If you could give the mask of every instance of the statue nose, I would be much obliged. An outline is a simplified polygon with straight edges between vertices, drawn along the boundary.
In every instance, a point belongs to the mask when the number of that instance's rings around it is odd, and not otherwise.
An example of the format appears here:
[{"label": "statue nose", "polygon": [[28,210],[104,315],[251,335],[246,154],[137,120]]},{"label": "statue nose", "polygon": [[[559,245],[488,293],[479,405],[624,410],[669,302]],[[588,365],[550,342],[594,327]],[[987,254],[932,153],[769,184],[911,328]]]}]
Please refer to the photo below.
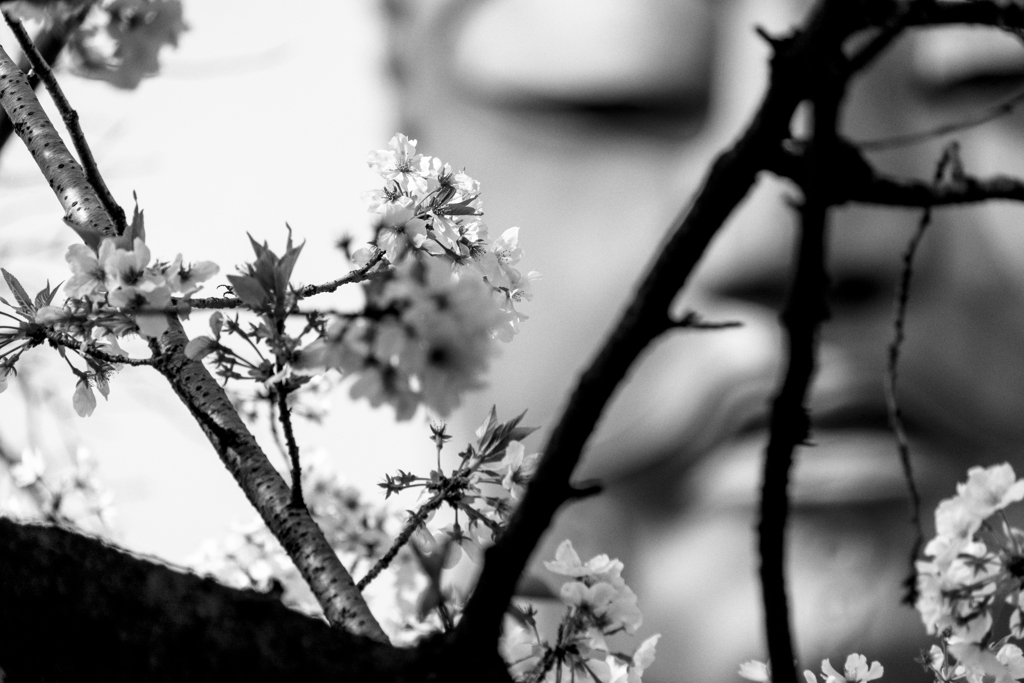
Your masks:
[{"label": "statue nose", "polygon": [[[798,200],[792,191],[765,188],[754,196],[717,238],[695,276],[693,286],[695,297],[751,305],[772,311],[780,311],[790,293],[799,227],[799,214],[789,205]],[[826,263],[829,276],[827,299],[833,316],[889,315],[903,274],[906,250],[920,220],[920,212],[843,206],[834,208],[830,214]],[[918,291],[931,285],[932,264],[938,260],[945,241],[941,235],[929,235],[919,248],[913,263],[914,285]],[[784,194],[789,194],[792,201],[786,203]]]}]

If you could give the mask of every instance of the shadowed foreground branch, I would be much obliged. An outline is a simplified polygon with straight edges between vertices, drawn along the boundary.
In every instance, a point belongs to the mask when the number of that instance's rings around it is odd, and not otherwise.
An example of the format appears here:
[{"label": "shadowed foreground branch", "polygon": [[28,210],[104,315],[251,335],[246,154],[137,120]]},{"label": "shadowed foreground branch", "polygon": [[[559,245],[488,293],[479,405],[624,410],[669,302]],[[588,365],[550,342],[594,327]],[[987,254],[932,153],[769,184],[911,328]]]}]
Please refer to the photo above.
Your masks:
[{"label": "shadowed foreground branch", "polygon": [[87,675],[92,680],[136,682],[222,680],[267,681],[369,681],[391,683],[433,680],[508,683],[509,678],[498,655],[459,653],[446,639],[429,639],[416,648],[404,650],[343,632],[284,607],[276,598],[248,590],[239,590],[132,555],[96,539],[52,526],[22,524],[0,517],[0,649],[5,673],[10,681],[72,681]]},{"label": "shadowed foreground branch", "polygon": [[206,579],[139,558],[104,543],[61,528],[17,523],[0,517],[0,643],[5,671],[10,680],[75,680],[85,672],[96,674],[96,680],[205,680],[219,673],[229,680],[326,680],[328,676],[361,680],[359,673],[382,672],[386,663],[399,664],[392,648],[368,639],[333,630],[327,624],[292,611],[271,596],[226,587]]}]

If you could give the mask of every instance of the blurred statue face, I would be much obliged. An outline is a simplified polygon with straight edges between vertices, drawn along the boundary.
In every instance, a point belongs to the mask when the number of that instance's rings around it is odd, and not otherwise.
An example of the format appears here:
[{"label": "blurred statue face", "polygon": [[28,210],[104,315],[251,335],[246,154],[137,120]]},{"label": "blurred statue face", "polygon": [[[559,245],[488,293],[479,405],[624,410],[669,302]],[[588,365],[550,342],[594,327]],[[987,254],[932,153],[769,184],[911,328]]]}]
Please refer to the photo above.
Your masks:
[{"label": "blurred statue face", "polygon": [[[576,377],[616,318],[666,228],[694,191],[713,156],[737,137],[760,98],[767,75],[768,46],[752,30],[757,24],[780,33],[804,16],[808,3],[783,0],[495,0],[441,3],[395,23],[406,129],[425,150],[463,166],[486,186],[486,220],[494,229],[521,225],[528,266],[543,271],[523,332],[498,360],[490,389],[464,412],[470,421],[494,401],[506,416],[529,408],[529,421],[550,426]],[[794,246],[796,189],[766,176],[725,227],[677,303],[711,320],[741,320],[743,328],[714,332],[679,332],[660,341],[643,359],[608,411],[579,474],[604,480],[608,493],[565,511],[539,554],[546,556],[568,534],[584,557],[603,551],[621,558],[646,616],[644,633],[664,633],[650,680],[734,680],[739,662],[764,655],[754,530],[767,411],[781,371],[779,308],[786,295]],[[899,604],[913,536],[895,442],[886,425],[883,385],[902,255],[920,212],[850,206],[835,210],[830,245],[832,317],[823,332],[819,370],[812,391],[813,446],[798,452],[789,561],[796,636],[803,666],[856,651],[882,661],[890,678],[922,677],[912,658],[927,641],[916,613]],[[925,502],[924,521],[970,465],[1019,460],[1024,440],[1024,234],[1019,207],[993,205],[938,211],[917,257],[900,372],[900,401]],[[1024,54],[1014,39],[986,30],[918,34],[904,39],[851,89],[844,116],[844,133],[856,142],[891,137],[973,117],[1018,88]],[[1024,173],[1023,113],[959,134],[965,167],[971,174]],[[946,139],[871,152],[871,161],[890,174],[930,178]]]}]

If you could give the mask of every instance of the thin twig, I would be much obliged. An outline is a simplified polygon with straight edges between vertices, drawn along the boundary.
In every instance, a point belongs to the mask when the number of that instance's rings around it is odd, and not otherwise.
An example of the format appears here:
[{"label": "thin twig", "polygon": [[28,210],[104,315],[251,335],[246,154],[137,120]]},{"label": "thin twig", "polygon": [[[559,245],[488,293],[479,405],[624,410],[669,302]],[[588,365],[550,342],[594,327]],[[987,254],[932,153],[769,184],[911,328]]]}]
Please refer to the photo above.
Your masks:
[{"label": "thin twig", "polygon": [[672,321],[672,327],[686,329],[709,330],[717,330],[735,328],[744,326],[741,321],[707,321],[701,318],[699,314],[694,311],[688,311],[677,321]]},{"label": "thin twig", "polygon": [[[378,272],[370,273],[373,268],[383,260],[385,252],[379,251],[364,266],[354,269],[344,276],[335,280],[317,285],[306,285],[295,292],[297,299],[303,299],[317,294],[333,292],[344,285],[365,281]],[[187,303],[194,309],[224,309],[243,308],[247,305],[240,299],[230,296],[228,297],[209,297],[188,299]],[[292,314],[305,315],[313,312],[305,311],[297,311]],[[174,299],[171,305],[176,305],[181,299]]]},{"label": "thin twig", "polygon": [[378,249],[366,264],[353,270],[343,277],[333,281],[319,285],[308,285],[299,289],[296,293],[299,299],[305,298],[316,294],[333,292],[343,285],[360,282],[369,278],[370,270],[384,259],[384,252]]},{"label": "thin twig", "polygon": [[[921,207],[980,203],[993,200],[1024,201],[1024,180],[1002,174],[980,179],[964,174],[954,183],[936,185],[928,181],[890,177],[879,173],[856,149],[851,143],[846,143],[844,153],[835,157],[832,164],[849,163],[851,167],[846,169],[836,168],[837,174],[846,182],[830,184],[831,201],[836,204],[849,202],[889,206]],[[811,173],[804,152],[778,147],[765,161],[765,168],[781,177],[788,178],[801,186],[807,183]]]},{"label": "thin twig", "polygon": [[104,208],[117,227],[117,234],[122,234],[127,226],[124,210],[117,204],[102,177],[79,122],[79,115],[70,105],[45,58],[40,53],[31,39],[20,20],[13,18],[8,12],[3,12],[4,18],[32,65],[33,70],[38,74],[60,113],[77,152],[88,181],[98,196]]},{"label": "thin twig", "polygon": [[291,491],[291,505],[296,508],[305,508],[303,496],[301,477],[301,466],[299,449],[294,434],[291,418],[291,410],[287,403],[287,393],[279,388],[275,390],[277,400],[278,416],[284,432],[290,462],[292,482]]},{"label": "thin twig", "polygon": [[[921,520],[921,500],[913,472],[909,443],[897,397],[898,370],[901,349],[905,338],[905,322],[910,293],[914,260],[919,246],[931,221],[933,207],[925,205],[915,231],[903,256],[903,267],[896,299],[896,309],[893,326],[893,338],[888,349],[888,360],[884,388],[889,423],[897,443],[898,453],[907,487],[911,513],[911,521],[916,535],[910,554],[910,578],[906,583],[909,595],[904,601],[916,602],[916,574],[915,563],[924,538]],[[936,167],[932,183],[936,188],[940,185],[948,167],[958,159],[958,147],[955,141],[945,149]]]},{"label": "thin twig", "polygon": [[863,141],[857,141],[853,143],[862,150],[877,150],[908,146],[928,141],[942,136],[967,130],[984,124],[1011,113],[1024,99],[1024,89],[1021,90],[977,116],[971,119],[944,124],[929,130],[897,136]]},{"label": "thin twig", "polygon": [[997,0],[973,0],[967,3],[960,0],[916,0],[913,14],[906,19],[906,26],[934,26],[958,24],[970,24],[990,26],[1005,29],[1024,29],[1024,5]]},{"label": "thin twig", "polygon": [[[202,298],[190,298],[187,303],[192,309],[229,309],[246,307],[246,304],[240,299],[232,297],[206,297]],[[185,301],[184,299],[172,298],[172,307],[176,306],[179,301]]]},{"label": "thin twig", "polygon": [[446,493],[442,491],[437,493],[417,510],[409,519],[385,555],[380,558],[367,573],[367,574],[356,583],[356,587],[361,591],[370,583],[385,569],[389,566],[400,550],[409,540],[416,529],[424,523],[430,512],[437,509],[446,500]]},{"label": "thin twig", "polygon": [[[851,75],[864,69],[888,47],[904,30],[916,6],[922,3],[914,0],[901,12],[890,17],[875,36],[857,52],[848,58],[846,64],[847,73]],[[932,0],[924,0],[928,3]]]},{"label": "thin twig", "polygon": [[47,330],[44,333],[47,339],[55,346],[63,346],[74,350],[84,356],[88,356],[110,364],[122,364],[136,367],[153,365],[153,359],[135,358],[114,355],[91,347],[69,336]]}]

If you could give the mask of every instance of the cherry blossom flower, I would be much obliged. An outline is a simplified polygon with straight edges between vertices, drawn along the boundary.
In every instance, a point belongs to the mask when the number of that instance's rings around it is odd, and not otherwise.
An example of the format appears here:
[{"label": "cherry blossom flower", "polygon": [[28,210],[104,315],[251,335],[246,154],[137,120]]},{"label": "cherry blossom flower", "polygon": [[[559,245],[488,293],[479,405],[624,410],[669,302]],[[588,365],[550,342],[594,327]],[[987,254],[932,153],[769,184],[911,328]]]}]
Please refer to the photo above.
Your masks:
[{"label": "cherry blossom flower", "polygon": [[[613,683],[641,683],[641,678],[646,668],[653,664],[656,653],[656,646],[660,638],[660,634],[655,634],[642,642],[635,652],[628,666],[625,676],[620,675],[613,680]],[[741,665],[741,674],[742,676],[743,665]]]},{"label": "cherry blossom flower", "polygon": [[822,660],[822,678],[828,683],[864,683],[881,678],[884,672],[883,666],[877,661],[868,666],[867,659],[864,655],[853,653],[848,656],[844,665],[844,671],[842,675],[832,667],[829,659]]},{"label": "cherry blossom flower", "polygon": [[611,559],[605,554],[596,556],[583,565],[571,542],[567,539],[561,543],[557,549],[554,561],[545,561],[544,566],[553,573],[565,576],[581,578],[585,577],[594,581],[606,581],[615,585],[622,582],[621,573],[623,566],[622,562],[616,559]]},{"label": "cherry blossom flower", "polygon": [[525,456],[525,447],[521,442],[512,441],[507,448],[505,457],[500,464],[500,468],[505,470],[505,474],[502,480],[502,487],[508,491],[513,500],[520,500],[525,489],[525,485],[535,470],[539,454],[535,453],[529,456]]},{"label": "cherry blossom flower", "polygon": [[968,481],[957,485],[958,496],[964,499],[966,504],[974,515],[981,519],[985,519],[997,511],[1005,508],[1012,503],[1024,500],[1024,479],[1017,480],[1011,465],[1006,463],[987,468],[974,467],[968,470]]},{"label": "cherry blossom flower", "polygon": [[173,261],[161,270],[170,291],[181,296],[188,297],[201,288],[202,283],[219,273],[219,266],[211,261],[204,261],[187,265],[183,264],[182,255],[178,254]]},{"label": "cherry blossom flower", "polygon": [[997,660],[1006,667],[1011,677],[1015,680],[1024,679],[1024,651],[1018,646],[1012,643],[1008,643],[1003,645],[996,654]]},{"label": "cherry blossom flower", "polygon": [[427,190],[427,178],[429,174],[432,158],[416,153],[417,142],[400,133],[396,133],[389,142],[389,149],[370,152],[367,161],[369,167],[389,181],[393,181],[402,189],[407,191],[414,190],[424,194]]},{"label": "cherry blossom flower", "polygon": [[510,673],[517,678],[531,670],[537,665],[544,653],[544,649],[537,640],[535,633],[516,624],[506,627],[500,643],[501,654],[508,666]]},{"label": "cherry blossom flower", "polygon": [[[70,266],[73,275],[64,286],[64,290],[69,297],[79,297],[84,296],[98,289],[104,289],[106,284],[106,270],[102,263],[101,258],[89,247],[83,244],[74,244],[69,247],[65,257]],[[106,255],[115,248],[112,240],[106,240],[101,246],[100,253]]]},{"label": "cherry blossom flower", "polygon": [[740,664],[739,673],[740,677],[758,683],[767,683],[771,680],[769,664],[755,660],[751,660]]},{"label": "cherry blossom flower", "polygon": [[109,291],[121,289],[143,292],[150,292],[165,283],[162,275],[147,270],[151,257],[151,251],[140,238],[135,238],[131,251],[115,248],[111,250],[108,245],[113,244],[112,240],[105,240],[101,247],[100,258],[106,273],[106,286]]},{"label": "cherry blossom flower", "polygon": [[381,227],[376,246],[384,251],[387,258],[393,263],[397,263],[410,244],[417,248],[422,247],[426,237],[426,222],[422,219],[417,217],[408,197],[403,197],[396,201],[383,206],[381,213]]},{"label": "cherry blossom flower", "polygon": [[584,565],[568,540],[559,545],[555,561],[544,563],[549,570],[575,579],[564,584],[560,592],[563,602],[568,608],[558,630],[558,641],[553,645],[544,641],[537,646],[530,634],[517,633],[518,652],[510,652],[506,659],[514,674],[521,676],[519,680],[542,681],[574,680],[607,683],[640,683],[643,672],[653,663],[658,636],[647,638],[631,656],[610,651],[605,637],[622,631],[631,635],[635,633],[642,619],[636,604],[636,597],[621,578],[622,563],[604,555],[593,558]]},{"label": "cherry blossom flower", "polygon": [[394,368],[371,365],[360,371],[359,376],[350,388],[350,394],[353,399],[366,398],[372,407],[377,407],[386,402],[393,406],[396,412],[396,420],[408,420],[415,414],[419,401],[419,396],[413,392],[407,381],[396,372]]}]

